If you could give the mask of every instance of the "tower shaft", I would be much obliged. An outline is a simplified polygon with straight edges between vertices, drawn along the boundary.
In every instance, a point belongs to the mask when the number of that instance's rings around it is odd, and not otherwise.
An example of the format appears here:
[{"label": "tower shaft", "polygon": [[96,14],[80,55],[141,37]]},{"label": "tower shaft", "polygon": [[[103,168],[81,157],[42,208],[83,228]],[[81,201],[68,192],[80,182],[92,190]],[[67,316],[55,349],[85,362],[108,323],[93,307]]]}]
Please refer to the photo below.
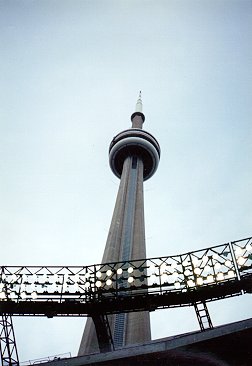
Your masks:
[{"label": "tower shaft", "polygon": [[127,261],[133,258],[146,258],[145,241],[144,216],[143,185],[143,163],[140,157],[134,156],[130,156],[125,159],[118,193],[114,211],[110,228],[104,253],[102,263],[118,261]]},{"label": "tower shaft", "polygon": [[[130,156],[125,159],[119,188],[110,228],[102,261],[104,263],[126,261],[139,258],[146,258],[145,234],[144,221],[143,179],[143,163],[141,157],[134,156]],[[147,312],[123,314],[125,313],[108,316],[115,347],[121,347],[128,344],[142,343],[151,339],[150,328],[149,312]],[[99,350],[96,334],[92,319],[89,318],[86,325],[80,347],[79,354],[87,354],[100,351]]]}]

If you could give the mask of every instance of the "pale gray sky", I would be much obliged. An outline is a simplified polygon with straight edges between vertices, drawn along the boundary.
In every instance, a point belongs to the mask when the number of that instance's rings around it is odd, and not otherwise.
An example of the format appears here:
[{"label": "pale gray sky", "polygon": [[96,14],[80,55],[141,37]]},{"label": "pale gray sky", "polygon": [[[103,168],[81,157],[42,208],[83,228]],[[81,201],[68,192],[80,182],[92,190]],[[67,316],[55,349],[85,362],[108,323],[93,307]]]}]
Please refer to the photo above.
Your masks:
[{"label": "pale gray sky", "polygon": [[[148,257],[172,255],[246,237],[252,235],[252,174],[251,170],[252,150],[251,138],[252,134],[252,2],[248,0],[106,0],[102,1],[52,0],[0,0],[0,232],[2,265],[86,265],[100,262],[109,226],[119,181],[111,172],[108,163],[108,146],[113,136],[130,125],[130,120],[140,88],[143,94],[144,111],[146,118],[144,127],[159,140],[162,151],[160,165],[154,177],[145,183],[145,206],[147,249]],[[72,351],[72,355],[76,354],[84,324],[84,319],[54,319],[14,318],[20,360]],[[196,315],[192,309],[159,310],[152,314],[152,333],[155,338],[197,329]],[[209,308],[215,325],[252,316],[251,296],[242,297],[212,303]]]}]

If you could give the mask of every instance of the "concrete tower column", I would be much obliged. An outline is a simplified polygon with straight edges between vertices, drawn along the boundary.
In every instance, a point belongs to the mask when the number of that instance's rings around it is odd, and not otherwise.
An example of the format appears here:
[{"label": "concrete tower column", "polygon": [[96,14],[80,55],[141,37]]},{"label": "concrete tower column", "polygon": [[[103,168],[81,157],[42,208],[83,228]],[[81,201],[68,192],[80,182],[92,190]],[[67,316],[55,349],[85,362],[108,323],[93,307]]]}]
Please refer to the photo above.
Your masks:
[{"label": "concrete tower column", "polygon": [[[124,131],[115,136],[109,147],[110,166],[114,174],[120,179],[120,183],[115,206],[106,244],[102,261],[102,263],[125,261],[146,258],[145,234],[144,221],[144,210],[143,181],[148,179],[153,175],[157,168],[160,155],[160,150],[159,145],[155,138],[150,134],[142,129],[145,118],[142,112],[141,93],[136,105],[136,110],[131,117],[132,123],[132,128]],[[136,312],[138,313],[119,314],[108,316],[112,335],[115,347],[118,348],[131,344],[142,343],[151,340],[149,312]],[[88,354],[99,351],[96,334],[92,319],[88,318],[83,335],[78,355]]]}]

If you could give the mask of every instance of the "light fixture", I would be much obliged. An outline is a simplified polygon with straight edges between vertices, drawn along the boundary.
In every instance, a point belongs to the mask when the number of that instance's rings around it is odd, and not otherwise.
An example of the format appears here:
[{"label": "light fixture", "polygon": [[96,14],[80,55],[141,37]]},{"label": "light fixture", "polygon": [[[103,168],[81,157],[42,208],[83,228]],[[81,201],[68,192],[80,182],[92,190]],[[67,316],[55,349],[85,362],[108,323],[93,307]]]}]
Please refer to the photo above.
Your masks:
[{"label": "light fixture", "polygon": [[232,264],[230,260],[226,260],[225,262],[225,266],[228,267],[230,267]]},{"label": "light fixture", "polygon": [[102,284],[101,281],[96,281],[96,287],[99,287],[97,288],[101,287]]},{"label": "light fixture", "polygon": [[131,267],[128,268],[128,273],[133,273],[134,269]]},{"label": "light fixture", "polygon": [[235,274],[233,270],[229,270],[227,276],[229,278],[235,277]]},{"label": "light fixture", "polygon": [[238,257],[242,255],[243,254],[243,250],[239,247],[238,246],[235,250],[235,254],[237,258]]},{"label": "light fixture", "polygon": [[85,288],[89,288],[90,286],[90,282],[86,282],[84,286]]},{"label": "light fixture", "polygon": [[129,283],[133,283],[134,279],[133,277],[129,277],[128,280]]},{"label": "light fixture", "polygon": [[106,285],[109,286],[112,284],[112,280],[110,279],[109,278],[106,282]]},{"label": "light fixture", "polygon": [[187,283],[188,286],[191,287],[195,286],[194,282],[192,280],[188,280]]},{"label": "light fixture", "polygon": [[220,281],[224,279],[224,274],[222,272],[218,272],[220,273],[217,273],[216,279],[219,281]]},{"label": "light fixture", "polygon": [[246,258],[245,258],[241,256],[237,259],[237,263],[241,266],[244,265],[245,261],[246,263]]},{"label": "light fixture", "polygon": [[213,275],[208,275],[207,278],[207,282],[210,283],[214,282],[214,278]]},{"label": "light fixture", "polygon": [[202,272],[201,271],[199,267],[198,267],[194,269],[194,273],[198,275]]},{"label": "light fixture", "polygon": [[117,269],[117,274],[120,274],[118,275],[122,274],[123,271],[122,268],[118,268],[120,269]]},{"label": "light fixture", "polygon": [[102,274],[99,270],[96,274],[96,277],[99,278],[103,275]]},{"label": "light fixture", "polygon": [[110,270],[111,269],[107,270],[106,274],[108,275],[106,276],[111,276],[112,275],[112,271]]},{"label": "light fixture", "polygon": [[33,291],[31,294],[32,299],[35,299],[33,300],[37,299],[38,295],[36,291]]},{"label": "light fixture", "polygon": [[3,291],[1,292],[0,293],[0,300],[2,300],[6,299],[6,295],[4,291]]},{"label": "light fixture", "polygon": [[196,281],[197,283],[197,285],[203,285],[204,281],[202,277],[198,277]]},{"label": "light fixture", "polygon": [[27,295],[25,291],[23,291],[22,293],[21,291],[20,297],[23,299],[25,299]]},{"label": "light fixture", "polygon": [[180,283],[178,282],[174,282],[174,287],[177,289],[181,288],[180,287]]},{"label": "light fixture", "polygon": [[191,273],[192,272],[188,269],[186,269],[184,273],[185,276],[189,276]]}]

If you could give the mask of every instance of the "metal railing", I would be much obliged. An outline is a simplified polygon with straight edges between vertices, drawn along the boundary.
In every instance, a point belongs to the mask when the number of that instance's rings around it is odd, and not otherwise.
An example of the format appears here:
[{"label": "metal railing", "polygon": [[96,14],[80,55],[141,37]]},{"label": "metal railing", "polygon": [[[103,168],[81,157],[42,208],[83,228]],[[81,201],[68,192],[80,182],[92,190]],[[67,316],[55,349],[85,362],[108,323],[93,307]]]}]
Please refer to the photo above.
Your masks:
[{"label": "metal railing", "polygon": [[24,361],[19,363],[20,366],[26,366],[31,365],[29,366],[45,363],[52,361],[56,361],[72,357],[70,352],[66,352],[68,353],[59,354],[36,359]]}]

